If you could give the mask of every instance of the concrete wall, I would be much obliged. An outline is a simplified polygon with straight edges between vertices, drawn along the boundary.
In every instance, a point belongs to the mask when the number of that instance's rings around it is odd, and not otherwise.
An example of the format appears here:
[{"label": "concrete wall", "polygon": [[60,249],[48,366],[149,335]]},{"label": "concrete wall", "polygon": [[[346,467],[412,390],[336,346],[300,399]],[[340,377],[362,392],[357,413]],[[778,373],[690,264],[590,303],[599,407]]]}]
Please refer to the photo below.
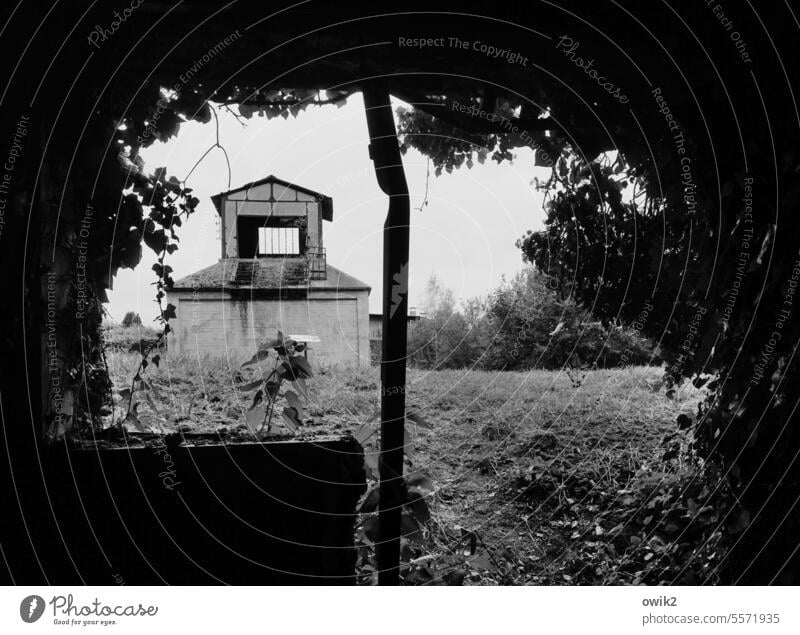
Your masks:
[{"label": "concrete wall", "polygon": [[170,322],[174,331],[169,338],[169,349],[174,352],[226,358],[233,368],[251,357],[263,340],[275,336],[278,329],[286,335],[293,334],[317,335],[322,342],[312,345],[308,355],[313,367],[322,364],[343,366],[368,365],[370,355],[368,305],[368,291],[339,291],[310,289],[308,299],[260,299],[256,296],[235,300],[228,291],[177,291],[168,293],[168,301],[176,306],[178,318]]},{"label": "concrete wall", "polygon": [[[61,443],[45,448],[43,479],[22,479],[29,525],[17,548],[5,550],[19,584],[112,585],[117,575],[130,585],[232,584],[236,585],[317,584],[353,584],[356,555],[352,544],[356,504],[366,488],[362,449],[354,439],[346,437],[317,438],[307,442],[295,441],[238,443],[232,439],[188,436],[177,446],[161,438],[139,443],[68,450]],[[32,547],[45,564],[43,568],[27,555]]]}]

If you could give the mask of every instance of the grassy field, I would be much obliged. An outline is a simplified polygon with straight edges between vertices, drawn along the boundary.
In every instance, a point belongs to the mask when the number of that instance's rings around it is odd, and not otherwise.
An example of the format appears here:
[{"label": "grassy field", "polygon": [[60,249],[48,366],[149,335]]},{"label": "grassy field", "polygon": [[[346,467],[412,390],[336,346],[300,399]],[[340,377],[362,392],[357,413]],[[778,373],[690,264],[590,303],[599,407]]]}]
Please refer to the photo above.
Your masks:
[{"label": "grassy field", "polygon": [[[431,549],[442,553],[466,534],[479,538],[480,554],[469,568],[466,583],[578,584],[654,582],[644,568],[666,534],[649,530],[648,505],[657,517],[661,511],[651,502],[666,480],[682,470],[683,453],[667,458],[664,449],[675,442],[679,414],[694,415],[703,392],[688,385],[668,399],[661,382],[661,368],[633,368],[591,371],[579,376],[553,371],[513,372],[409,371],[408,408],[423,415],[434,426],[432,431],[420,431],[414,440],[413,468],[430,476],[437,487],[432,505]],[[149,367],[146,374],[154,390],[154,404],[141,404],[140,421],[155,429],[212,432],[249,436],[241,415],[249,400],[231,388],[241,378],[221,361],[164,357],[158,368]],[[351,431],[369,419],[379,405],[379,374],[376,368],[336,372],[321,368],[310,382],[309,420],[304,435]],[[118,352],[109,354],[110,371],[117,387],[129,385],[139,359],[135,354]],[[279,423],[271,432],[278,436],[292,434]]]}]

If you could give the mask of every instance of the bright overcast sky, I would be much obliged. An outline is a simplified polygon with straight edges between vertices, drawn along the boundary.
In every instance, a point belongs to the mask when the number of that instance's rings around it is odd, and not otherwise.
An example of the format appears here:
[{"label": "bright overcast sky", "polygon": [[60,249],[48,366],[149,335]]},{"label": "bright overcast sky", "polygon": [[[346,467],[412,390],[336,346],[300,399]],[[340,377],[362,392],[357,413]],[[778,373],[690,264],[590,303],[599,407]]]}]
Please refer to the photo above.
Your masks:
[{"label": "bright overcast sky", "polygon": [[[367,149],[368,138],[361,94],[351,97],[345,106],[309,107],[294,119],[252,117],[244,126],[225,110],[220,110],[220,141],[231,156],[231,188],[272,175],[333,197],[334,221],[324,223],[323,234],[329,263],[372,286],[370,312],[380,312],[381,301],[382,229],[389,200],[378,188]],[[512,164],[489,161],[435,177],[431,168],[427,206],[418,211],[425,194],[427,159],[415,151],[409,151],[403,158],[411,195],[412,214],[409,305],[419,306],[427,279],[434,273],[460,300],[486,294],[500,282],[502,275],[511,276],[522,267],[520,251],[513,244],[526,230],[542,228],[541,195],[530,185],[534,176],[545,177],[547,170],[533,167],[533,151],[523,147]],[[220,256],[219,224],[210,196],[228,189],[228,172],[222,152],[215,150],[199,165],[187,183],[201,201],[192,217],[179,230],[181,248],[168,258],[175,280],[217,262]],[[183,179],[200,156],[215,140],[214,122],[183,124],[177,137],[167,144],[156,143],[142,153],[148,170],[167,165],[168,173]],[[122,269],[115,279],[108,307],[112,321],[120,321],[127,310],[140,313],[145,324],[157,314],[153,288],[155,254],[144,246],[142,263],[133,271]]]}]

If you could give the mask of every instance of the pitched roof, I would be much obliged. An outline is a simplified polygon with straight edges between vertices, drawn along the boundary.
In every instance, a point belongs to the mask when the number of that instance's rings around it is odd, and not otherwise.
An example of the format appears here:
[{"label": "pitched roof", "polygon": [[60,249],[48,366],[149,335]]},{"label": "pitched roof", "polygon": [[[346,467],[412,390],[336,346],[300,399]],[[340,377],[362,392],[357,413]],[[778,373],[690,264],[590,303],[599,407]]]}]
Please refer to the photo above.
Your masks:
[{"label": "pitched roof", "polygon": [[347,290],[362,290],[360,289],[372,290],[369,285],[329,264],[327,264],[327,280],[312,280],[310,285],[314,288],[323,288]]},{"label": "pitched roof", "polygon": [[268,183],[276,183],[284,187],[293,189],[314,197],[322,204],[322,208],[323,220],[332,221],[332,201],[331,197],[298,185],[289,182],[272,175],[270,175],[259,180],[251,182],[230,190],[213,195],[211,199],[218,213],[222,213],[220,205],[222,198],[231,194],[242,191],[251,189],[260,185]]},{"label": "pitched roof", "polygon": [[255,289],[307,288],[341,290],[369,290],[370,286],[331,265],[327,265],[327,280],[307,280],[306,274],[307,260],[302,258],[226,258],[208,267],[177,280],[172,287],[176,290],[188,289],[195,290]]}]

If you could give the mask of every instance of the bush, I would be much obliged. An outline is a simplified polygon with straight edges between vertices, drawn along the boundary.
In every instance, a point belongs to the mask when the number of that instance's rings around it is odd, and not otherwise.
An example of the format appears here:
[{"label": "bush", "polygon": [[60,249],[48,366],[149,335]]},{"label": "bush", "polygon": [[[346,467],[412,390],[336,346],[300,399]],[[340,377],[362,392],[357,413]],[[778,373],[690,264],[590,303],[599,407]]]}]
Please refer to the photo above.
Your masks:
[{"label": "bush", "polygon": [[141,352],[150,347],[158,338],[158,333],[156,329],[138,324],[132,326],[126,327],[121,324],[104,324],[101,328],[101,336],[103,344],[108,348],[112,350],[128,352],[132,351]]},{"label": "bush", "polygon": [[447,369],[468,367],[474,365],[482,352],[476,330],[479,312],[469,307],[463,312],[456,310],[455,301],[452,291],[443,288],[434,275],[429,281],[426,288],[426,299],[423,306],[425,313],[425,317],[409,325],[408,343],[408,353],[409,363],[414,366],[427,369]]},{"label": "bush", "polygon": [[487,325],[491,335],[492,345],[485,355],[483,367],[492,370],[525,370],[533,368],[554,369],[566,366],[607,368],[620,366],[648,364],[656,361],[651,344],[632,330],[619,326],[605,326],[597,321],[589,320],[587,314],[579,309],[573,300],[560,298],[558,293],[547,286],[547,277],[530,267],[517,275],[511,282],[505,283],[493,292],[488,301]]},{"label": "bush", "polygon": [[122,322],[122,326],[127,328],[136,325],[141,325],[141,319],[138,313],[130,311],[124,315]]},{"label": "bush", "polygon": [[564,299],[547,286],[547,278],[533,268],[528,268],[493,291],[485,301],[471,300],[460,312],[456,308],[452,293],[432,278],[427,289],[426,317],[411,325],[409,332],[409,360],[412,365],[423,368],[458,368],[475,367],[487,370],[506,370],[555,369],[564,367],[603,368],[660,363],[650,342],[631,329],[612,325],[607,327],[595,320],[591,320],[570,298]]}]

